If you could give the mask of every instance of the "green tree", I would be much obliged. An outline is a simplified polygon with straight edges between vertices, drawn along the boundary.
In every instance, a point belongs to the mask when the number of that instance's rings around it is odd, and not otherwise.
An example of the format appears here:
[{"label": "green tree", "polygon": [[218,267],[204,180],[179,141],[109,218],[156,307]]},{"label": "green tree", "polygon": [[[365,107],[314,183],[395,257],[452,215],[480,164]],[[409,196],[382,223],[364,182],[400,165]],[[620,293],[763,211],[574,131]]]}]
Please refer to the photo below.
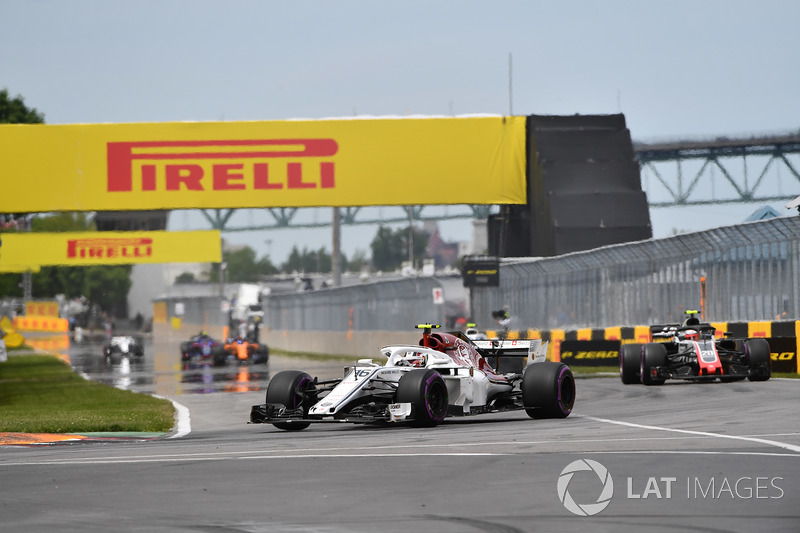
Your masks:
[{"label": "green tree", "polygon": [[332,269],[332,260],[331,256],[324,247],[314,251],[304,247],[302,252],[294,245],[287,260],[282,266],[281,270],[286,273],[298,272],[315,273],[329,273]]},{"label": "green tree", "polygon": [[353,254],[353,256],[349,259],[343,256],[343,262],[342,270],[356,273],[361,272],[364,268],[369,266],[370,261],[365,251],[358,248]]},{"label": "green tree", "polygon": [[34,108],[28,108],[20,95],[12,98],[9,95],[8,90],[4,88],[0,92],[0,124],[19,124],[17,123],[31,124],[44,123],[44,114],[39,112]]},{"label": "green tree", "polygon": [[[226,252],[224,254],[224,261],[226,265],[226,276],[225,278],[227,282],[256,282],[263,276],[278,273],[279,271],[273,264],[270,259],[266,256],[256,261],[256,252],[247,245],[239,250]],[[215,282],[219,281],[218,268],[214,268],[210,275],[210,281]]]},{"label": "green tree", "polygon": [[67,212],[43,216],[38,216],[32,219],[31,224],[31,231],[38,232],[70,232],[95,231],[96,227],[89,214],[82,212]]},{"label": "green tree", "polygon": [[[404,226],[393,231],[388,227],[380,226],[371,244],[373,266],[376,270],[389,271],[398,269],[404,261],[408,261],[408,228]],[[415,266],[419,266],[419,261],[425,256],[429,237],[423,230],[413,227],[413,245]]]},{"label": "green tree", "polygon": [[175,278],[174,284],[190,284],[196,281],[194,274],[190,272],[183,272]]},{"label": "green tree", "polygon": [[132,283],[130,276],[132,265],[117,265],[113,266],[97,265],[84,268],[83,294],[91,301],[97,304],[104,310],[117,317],[127,317],[127,296]]},{"label": "green tree", "polygon": [[260,273],[256,261],[256,252],[249,246],[239,250],[225,253],[224,260],[227,266],[227,272],[226,281],[233,282],[252,282],[258,280]]}]

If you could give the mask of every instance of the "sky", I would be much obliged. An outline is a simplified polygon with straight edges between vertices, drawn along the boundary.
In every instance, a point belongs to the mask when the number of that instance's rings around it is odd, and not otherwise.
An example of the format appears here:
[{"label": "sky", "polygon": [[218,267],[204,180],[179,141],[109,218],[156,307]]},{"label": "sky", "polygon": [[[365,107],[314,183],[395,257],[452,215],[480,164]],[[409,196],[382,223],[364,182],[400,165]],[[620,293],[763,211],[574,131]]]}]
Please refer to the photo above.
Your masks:
[{"label": "sky", "polygon": [[[624,114],[633,140],[643,142],[788,133],[800,130],[800,74],[796,52],[800,3],[796,0],[669,0],[616,0],[368,1],[138,0],[132,3],[91,0],[4,0],[0,42],[0,86],[44,114],[47,124],[308,119],[355,116],[506,114]],[[660,209],[650,211],[655,237],[665,237],[677,230],[700,229],[738,223],[760,206],[734,204],[699,210]],[[330,250],[331,231],[327,229],[226,233],[228,242],[247,244],[279,264],[294,246]],[[342,249],[345,254],[368,249],[376,226],[343,228]],[[205,229],[209,226],[197,212],[180,212],[171,217],[170,229]],[[444,240],[469,241],[472,227],[463,220],[440,225]],[[238,225],[265,224],[272,220],[262,211],[238,213]],[[330,208],[304,211],[304,219],[330,219]],[[784,201],[769,204],[783,212]]]}]

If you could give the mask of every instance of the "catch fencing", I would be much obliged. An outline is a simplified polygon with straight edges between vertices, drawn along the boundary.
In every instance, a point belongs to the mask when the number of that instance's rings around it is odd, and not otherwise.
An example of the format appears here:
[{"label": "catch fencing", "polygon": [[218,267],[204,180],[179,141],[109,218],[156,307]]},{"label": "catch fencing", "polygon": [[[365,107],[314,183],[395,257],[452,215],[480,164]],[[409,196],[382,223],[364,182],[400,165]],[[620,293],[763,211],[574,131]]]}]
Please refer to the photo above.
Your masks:
[{"label": "catch fencing", "polygon": [[513,317],[512,329],[569,329],[679,322],[688,308],[700,311],[703,320],[720,322],[795,319],[800,309],[798,279],[800,263],[800,217],[783,217],[661,239],[622,244],[548,258],[505,259],[501,262],[499,287],[473,288],[471,294],[473,316],[480,324],[491,324],[491,311],[506,308]]},{"label": "catch fencing", "polygon": [[[798,317],[800,289],[800,217],[783,217],[666,238],[627,243],[547,258],[508,258],[501,261],[499,287],[471,288],[469,298],[470,318],[485,330],[497,328],[491,312],[505,307],[512,316],[511,329],[569,329],[651,324],[681,321],[686,309],[698,309],[704,320],[717,322],[755,320],[794,319]],[[431,291],[442,286],[446,300],[452,291],[437,278],[414,278],[302,293],[271,295],[266,301],[265,322],[273,330],[316,331],[393,331],[424,320],[445,324],[445,306],[432,304]]]}]

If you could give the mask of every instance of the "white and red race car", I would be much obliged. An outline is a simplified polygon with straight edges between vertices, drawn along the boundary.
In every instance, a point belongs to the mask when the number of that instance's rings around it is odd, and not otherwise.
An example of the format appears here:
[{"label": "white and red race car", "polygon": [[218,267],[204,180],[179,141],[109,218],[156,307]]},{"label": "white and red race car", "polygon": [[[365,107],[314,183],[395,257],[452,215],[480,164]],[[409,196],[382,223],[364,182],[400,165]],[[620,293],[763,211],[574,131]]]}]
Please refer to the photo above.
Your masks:
[{"label": "white and red race car", "polygon": [[[313,423],[332,422],[367,423],[407,422],[418,427],[434,427],[449,416],[466,416],[523,409],[532,418],[564,418],[570,414],[575,400],[575,380],[567,364],[545,361],[547,344],[537,340],[500,340],[472,341],[461,332],[445,333],[432,332],[439,325],[423,324],[416,327],[424,330],[419,345],[386,346],[379,351],[386,361],[382,366],[371,359],[362,359],[353,367],[346,368],[343,379],[320,381],[301,371],[281,371],[269,381],[265,404],[251,406],[250,423],[270,423],[283,430],[302,430]],[[518,373],[499,374],[488,361],[508,357],[527,358],[528,364]]]}]

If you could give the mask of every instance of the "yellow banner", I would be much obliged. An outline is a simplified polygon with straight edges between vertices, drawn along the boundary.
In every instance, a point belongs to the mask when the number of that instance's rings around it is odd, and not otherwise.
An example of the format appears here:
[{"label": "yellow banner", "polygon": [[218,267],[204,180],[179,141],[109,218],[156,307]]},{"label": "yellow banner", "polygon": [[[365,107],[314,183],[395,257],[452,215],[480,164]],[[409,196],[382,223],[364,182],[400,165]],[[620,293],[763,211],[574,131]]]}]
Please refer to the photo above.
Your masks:
[{"label": "yellow banner", "polygon": [[3,234],[3,244],[0,256],[0,272],[5,262],[10,264],[61,265],[75,266],[150,263],[199,262],[221,262],[221,238],[219,230],[203,231],[168,232],[164,231],[120,232],[15,233]]},{"label": "yellow banner", "polygon": [[29,271],[33,273],[38,273],[41,269],[39,265],[17,265],[9,264],[7,265],[2,263],[2,256],[0,253],[0,273],[23,273]]},{"label": "yellow banner", "polygon": [[54,125],[0,125],[2,193],[0,197],[0,212],[17,212],[331,206],[485,204],[526,204],[525,117],[478,117],[223,122]]}]

